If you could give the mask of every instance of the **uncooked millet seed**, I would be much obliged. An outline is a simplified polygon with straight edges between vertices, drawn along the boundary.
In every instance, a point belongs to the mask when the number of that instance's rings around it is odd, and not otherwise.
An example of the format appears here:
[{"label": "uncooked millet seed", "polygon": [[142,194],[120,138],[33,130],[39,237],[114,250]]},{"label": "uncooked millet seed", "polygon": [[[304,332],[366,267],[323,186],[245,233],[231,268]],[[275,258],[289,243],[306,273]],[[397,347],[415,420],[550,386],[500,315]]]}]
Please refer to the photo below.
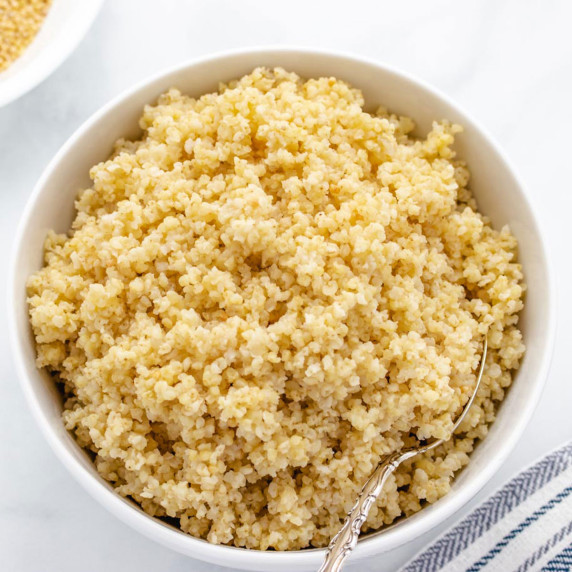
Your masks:
[{"label": "uncooked millet seed", "polygon": [[48,12],[52,0],[0,0],[0,71],[5,69],[21,56],[24,51],[32,41],[38,32]]},{"label": "uncooked millet seed", "polygon": [[412,443],[411,430],[420,438],[445,437],[473,389],[484,336],[488,329],[489,351],[480,391],[458,435],[438,449],[402,465],[389,480],[369,515],[363,530],[378,529],[443,497],[479,439],[485,437],[525,348],[517,324],[524,288],[515,239],[507,227],[496,231],[479,211],[468,187],[469,172],[451,149],[460,127],[441,121],[422,139],[412,137],[413,121],[381,110],[365,114],[361,92],[334,78],[304,80],[287,71],[261,69],[196,100],[173,89],[143,111],[140,140],[118,142],[112,158],[91,168],[92,186],[78,194],[76,218],[68,235],[50,233],[45,244],[45,267],[28,280],[30,319],[37,342],[38,366],[53,372],[66,394],[63,420],[80,445],[93,453],[97,470],[121,495],[135,499],[150,516],[178,518],[183,531],[210,541],[251,548],[284,550],[325,545],[338,529],[362,485],[382,456]]}]

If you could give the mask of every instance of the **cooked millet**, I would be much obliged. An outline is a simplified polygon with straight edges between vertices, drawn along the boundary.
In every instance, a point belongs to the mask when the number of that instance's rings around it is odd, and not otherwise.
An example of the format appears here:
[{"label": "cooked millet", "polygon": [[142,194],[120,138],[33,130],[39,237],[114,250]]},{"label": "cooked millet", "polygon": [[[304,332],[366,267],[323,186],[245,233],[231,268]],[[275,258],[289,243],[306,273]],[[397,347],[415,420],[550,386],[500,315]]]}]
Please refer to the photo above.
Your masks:
[{"label": "cooked millet", "polygon": [[339,527],[362,484],[382,457],[419,438],[445,437],[473,388],[484,336],[488,329],[489,351],[481,389],[458,435],[436,450],[403,465],[388,481],[363,530],[377,529],[444,496],[478,440],[485,437],[525,348],[517,324],[524,288],[515,239],[506,227],[497,232],[479,212],[468,187],[469,171],[450,148],[461,127],[437,121],[425,138],[413,138],[413,120],[385,112],[365,113],[361,92],[334,78],[304,79],[283,70],[260,69],[195,100],[173,89],[145,108],[138,141],[119,141],[111,158],[91,169],[93,185],[78,195],[76,218],[68,235],[49,234],[45,248],[45,267],[30,278],[28,288],[31,321],[37,342],[38,366],[47,368],[65,391],[64,422],[81,446],[92,452],[97,470],[121,495],[135,499],[149,515],[179,519],[181,530],[210,541],[257,549],[295,549],[326,544]]}]

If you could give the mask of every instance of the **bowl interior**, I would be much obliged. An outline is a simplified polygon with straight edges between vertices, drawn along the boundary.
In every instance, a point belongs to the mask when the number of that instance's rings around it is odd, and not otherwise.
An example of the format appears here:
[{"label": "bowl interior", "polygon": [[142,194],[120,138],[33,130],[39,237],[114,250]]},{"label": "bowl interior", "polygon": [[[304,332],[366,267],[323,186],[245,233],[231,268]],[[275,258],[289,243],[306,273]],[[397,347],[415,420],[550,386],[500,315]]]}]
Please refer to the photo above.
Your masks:
[{"label": "bowl interior", "polygon": [[103,0],[83,0],[79,3],[75,0],[53,0],[51,7],[37,35],[22,55],[10,66],[0,73],[0,106],[5,105],[31,89],[51,73],[71,52],[80,41],[98,12]]},{"label": "bowl interior", "polygon": [[41,267],[43,242],[48,230],[67,231],[74,215],[73,203],[79,189],[89,185],[88,171],[92,165],[107,158],[116,138],[137,136],[142,107],[168,88],[175,87],[194,96],[215,90],[220,82],[239,77],[260,65],[284,67],[306,77],[333,75],[349,82],[363,91],[368,109],[383,104],[392,111],[413,117],[417,123],[419,133],[426,133],[433,120],[445,118],[462,124],[465,129],[456,142],[457,153],[468,162],[472,175],[472,187],[481,211],[488,215],[496,229],[508,223],[519,241],[520,257],[528,287],[526,305],[520,323],[528,350],[513,385],[488,436],[474,452],[471,463],[459,476],[449,494],[438,502],[382,533],[375,533],[360,540],[355,554],[364,556],[391,549],[424,532],[450,515],[471,498],[494,473],[518,439],[538,398],[548,364],[552,335],[551,288],[543,243],[532,211],[511,169],[489,138],[463,113],[437,93],[405,76],[375,64],[344,56],[315,52],[282,49],[228,54],[180,67],[148,82],[107,106],[78,131],[55,158],[39,183],[29,204],[20,230],[13,272],[13,334],[16,358],[24,386],[40,424],[61,459],[98,500],[136,528],[179,551],[220,564],[229,564],[254,570],[264,570],[271,566],[278,570],[317,568],[322,551],[297,551],[286,553],[265,553],[212,545],[185,535],[144,515],[114,494],[98,475],[87,458],[63,428],[61,421],[61,400],[47,373],[36,370],[34,344],[29,325],[25,295],[26,277]]}]

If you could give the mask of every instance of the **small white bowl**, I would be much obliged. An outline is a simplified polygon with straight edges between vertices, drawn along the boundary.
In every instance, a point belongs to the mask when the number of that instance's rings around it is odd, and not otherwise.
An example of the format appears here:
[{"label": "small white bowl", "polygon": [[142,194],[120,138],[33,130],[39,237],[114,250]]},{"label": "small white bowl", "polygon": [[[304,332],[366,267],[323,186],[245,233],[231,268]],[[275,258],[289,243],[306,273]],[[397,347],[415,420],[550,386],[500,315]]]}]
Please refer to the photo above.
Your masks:
[{"label": "small white bowl", "polygon": [[488,436],[476,449],[467,468],[457,478],[450,493],[439,501],[384,531],[365,536],[355,549],[354,559],[388,551],[426,532],[451,515],[471,499],[498,469],[518,440],[538,401],[549,366],[554,332],[554,295],[545,244],[521,183],[495,143],[470,117],[436,90],[384,65],[359,58],[313,50],[279,48],[236,51],[197,60],[160,74],[118,97],[88,120],[71,138],[52,161],[38,183],[28,203],[18,233],[10,280],[10,316],[13,351],[21,382],[38,423],[57,455],[86,490],[114,514],[145,535],[181,553],[217,564],[255,571],[301,571],[317,569],[323,557],[324,550],[264,552],[210,544],[182,533],[173,527],[148,516],[132,503],[122,498],[98,475],[89,459],[65,430],[61,420],[61,398],[48,374],[36,369],[34,343],[28,320],[25,287],[27,277],[42,266],[43,241],[48,230],[67,231],[74,215],[74,199],[79,189],[90,184],[88,173],[90,167],[109,156],[116,138],[137,136],[138,120],[144,106],[173,85],[195,97],[216,89],[219,82],[242,76],[257,66],[282,66],[305,77],[332,75],[347,81],[363,90],[368,107],[384,104],[392,110],[415,118],[420,133],[426,132],[434,119],[446,118],[462,124],[465,130],[456,144],[459,155],[468,161],[472,174],[471,185],[482,211],[488,215],[496,228],[508,223],[520,242],[520,256],[528,287],[525,309],[520,322],[527,348],[526,355]]},{"label": "small white bowl", "polygon": [[104,0],[53,0],[47,16],[40,29],[38,34],[20,57],[6,69],[0,72],[0,107],[4,106],[29,91],[51,74],[73,51],[87,32]]}]

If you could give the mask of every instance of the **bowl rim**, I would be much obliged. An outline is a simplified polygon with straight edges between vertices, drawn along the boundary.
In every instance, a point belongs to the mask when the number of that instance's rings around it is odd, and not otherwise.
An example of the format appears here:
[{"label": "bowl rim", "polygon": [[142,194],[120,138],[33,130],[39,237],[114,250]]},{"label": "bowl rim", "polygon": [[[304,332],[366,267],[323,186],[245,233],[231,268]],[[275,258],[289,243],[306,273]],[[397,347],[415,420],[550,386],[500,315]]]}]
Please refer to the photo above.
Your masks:
[{"label": "bowl rim", "polygon": [[[50,43],[44,52],[38,53],[27,65],[0,84],[0,109],[18,99],[36,87],[51,75],[75,50],[87,33],[97,16],[105,0],[83,0],[81,12],[82,17],[78,25],[66,27],[65,34],[61,34],[57,42]],[[45,21],[32,41],[27,47],[21,57],[33,46],[41,32]],[[50,15],[56,4],[56,0],[54,0],[46,16],[46,22]],[[0,76],[5,72],[9,70],[11,66],[0,72]],[[20,58],[17,58],[12,64],[16,64]]]},{"label": "bowl rim", "polygon": [[23,248],[28,221],[48,179],[79,138],[110,111],[149,85],[169,75],[206,63],[216,65],[217,61],[244,55],[277,56],[281,53],[297,54],[307,57],[319,55],[361,64],[368,64],[426,91],[449,107],[483,136],[486,142],[498,156],[515,181],[523,201],[529,209],[540,242],[539,246],[546,273],[547,293],[546,335],[535,382],[529,394],[525,409],[521,410],[509,438],[505,440],[476,478],[464,484],[462,492],[452,497],[446,496],[434,505],[430,518],[422,518],[391,529],[383,534],[367,536],[360,540],[354,552],[354,559],[390,551],[425,533],[454,514],[478,493],[497,471],[517,444],[537,405],[544,388],[550,365],[554,346],[556,322],[554,273],[546,240],[528,191],[505,153],[487,130],[460,106],[436,88],[410,74],[376,59],[342,51],[291,45],[269,45],[219,51],[188,60],[155,73],[120,93],[94,113],[72,134],[48,164],[35,186],[22,213],[13,245],[8,281],[8,319],[11,346],[19,380],[35,419],[55,454],[87,492],[109,511],[142,534],[180,553],[218,564],[232,565],[244,569],[263,570],[274,565],[278,571],[296,567],[318,566],[325,552],[325,548],[288,551],[260,551],[224,545],[216,545],[181,532],[142,512],[88,472],[63,444],[43,413],[31,381],[26,372],[24,355],[16,334],[21,328],[13,301],[17,299],[16,284],[18,259]]}]

